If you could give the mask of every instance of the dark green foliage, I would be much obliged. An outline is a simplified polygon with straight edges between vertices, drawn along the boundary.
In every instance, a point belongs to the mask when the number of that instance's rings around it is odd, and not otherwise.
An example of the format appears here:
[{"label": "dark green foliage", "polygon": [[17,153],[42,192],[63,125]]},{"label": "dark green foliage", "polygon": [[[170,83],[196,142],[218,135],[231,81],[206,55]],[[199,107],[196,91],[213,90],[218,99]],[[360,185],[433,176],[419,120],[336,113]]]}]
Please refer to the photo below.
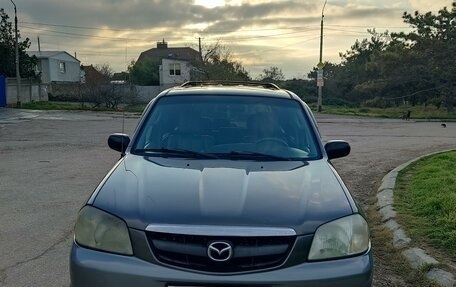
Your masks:
[{"label": "dark green foliage", "polygon": [[288,80],[277,83],[280,87],[293,92],[297,95],[302,99],[308,103],[312,103],[317,101],[316,94],[316,90],[315,83],[312,81],[300,79],[291,79],[293,80]]},{"label": "dark green foliage", "polygon": [[[365,104],[369,106],[382,107],[397,106],[403,104],[413,106],[421,104],[432,104],[438,107],[444,107],[451,113],[456,102],[456,2],[453,2],[451,11],[445,7],[436,14],[430,12],[423,14],[416,12],[414,14],[404,13],[403,21],[412,27],[411,33],[378,33],[374,30],[367,30],[371,35],[370,39],[355,42],[351,49],[340,55],[342,59],[341,64],[326,63],[324,70],[325,84],[324,90],[325,102],[327,97],[340,99],[357,104]],[[316,76],[316,68],[308,75],[314,80]]]},{"label": "dark green foliage", "polygon": [[128,72],[130,73],[131,81],[134,84],[144,86],[156,86],[160,85],[159,72],[159,63],[152,60],[148,58],[144,58],[139,62],[132,62],[128,68]]},{"label": "dark green foliage", "polygon": [[267,68],[263,69],[263,72],[259,75],[258,80],[264,82],[271,82],[275,83],[276,82],[282,81],[286,78],[285,77],[281,69],[275,66],[274,66]]},{"label": "dark green foliage", "polygon": [[[15,33],[13,25],[9,20],[9,16],[5,12],[3,8],[0,8],[0,15],[1,19],[0,24],[0,74],[9,77],[16,77],[15,54]],[[23,42],[19,41],[20,37],[20,34],[18,30],[18,47],[19,53],[20,73],[21,77],[26,78],[36,77],[35,68],[37,61],[36,57],[29,57],[26,53],[26,49],[30,47],[30,42],[27,37]]]}]

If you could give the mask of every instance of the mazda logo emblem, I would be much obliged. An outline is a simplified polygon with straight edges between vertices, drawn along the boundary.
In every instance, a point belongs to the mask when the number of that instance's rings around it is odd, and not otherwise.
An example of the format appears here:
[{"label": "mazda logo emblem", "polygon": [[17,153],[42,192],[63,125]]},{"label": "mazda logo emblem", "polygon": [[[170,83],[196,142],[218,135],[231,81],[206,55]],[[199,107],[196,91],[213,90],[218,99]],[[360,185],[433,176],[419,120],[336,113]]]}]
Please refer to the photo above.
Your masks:
[{"label": "mazda logo emblem", "polygon": [[221,262],[227,261],[232,258],[233,250],[232,245],[226,242],[218,241],[220,242],[212,242],[208,247],[207,253],[209,258],[214,261]]}]

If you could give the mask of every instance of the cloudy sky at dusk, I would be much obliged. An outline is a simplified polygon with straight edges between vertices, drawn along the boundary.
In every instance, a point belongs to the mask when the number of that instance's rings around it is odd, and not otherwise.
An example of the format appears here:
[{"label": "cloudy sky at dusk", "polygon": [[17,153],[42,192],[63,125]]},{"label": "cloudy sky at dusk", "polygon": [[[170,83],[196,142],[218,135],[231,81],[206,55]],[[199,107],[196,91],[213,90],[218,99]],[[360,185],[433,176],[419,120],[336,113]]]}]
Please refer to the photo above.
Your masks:
[{"label": "cloudy sky at dusk", "polygon": [[[82,64],[99,64],[108,63],[117,71],[125,70],[130,60],[136,60],[141,52],[156,46],[156,42],[165,39],[170,47],[191,46],[197,49],[198,40],[201,36],[203,45],[210,45],[219,40],[231,50],[234,58],[241,61],[254,78],[262,69],[272,66],[280,67],[287,77],[304,77],[318,61],[321,12],[325,0],[296,0],[292,1],[270,0],[75,0],[14,0],[18,9],[19,26],[23,38],[30,37],[32,44],[30,50],[38,50],[37,37],[40,36],[41,50],[64,50],[72,54],[76,53]],[[378,31],[409,31],[408,26],[400,19],[404,11],[435,12],[444,6],[451,7],[452,0],[328,0],[325,10],[325,20],[323,60],[339,62],[339,52],[344,52],[358,39],[368,38],[367,29],[374,28]],[[12,4],[9,0],[0,0],[1,6],[14,19]]]}]

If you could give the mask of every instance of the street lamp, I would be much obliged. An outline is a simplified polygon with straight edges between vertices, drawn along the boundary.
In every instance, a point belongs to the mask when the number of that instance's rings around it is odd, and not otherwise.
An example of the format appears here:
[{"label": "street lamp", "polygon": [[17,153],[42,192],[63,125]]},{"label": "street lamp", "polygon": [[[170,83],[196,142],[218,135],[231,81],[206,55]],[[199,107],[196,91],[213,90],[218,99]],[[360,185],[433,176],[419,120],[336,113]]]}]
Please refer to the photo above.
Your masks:
[{"label": "street lamp", "polygon": [[324,65],[322,61],[323,43],[323,27],[324,11],[327,1],[328,0],[325,0],[325,2],[322,9],[321,20],[321,25],[320,46],[320,51],[319,62],[317,66],[318,67],[317,76],[318,95],[317,104],[317,111],[321,113],[322,107],[322,88],[324,84],[323,75],[323,69]]},{"label": "street lamp", "polygon": [[20,98],[21,82],[20,74],[19,65],[20,67],[19,60],[18,41],[18,28],[17,11],[16,4],[12,1],[14,0],[10,0],[13,5],[14,5],[15,19],[15,57],[16,71],[17,91],[17,107],[21,107],[21,96]]}]

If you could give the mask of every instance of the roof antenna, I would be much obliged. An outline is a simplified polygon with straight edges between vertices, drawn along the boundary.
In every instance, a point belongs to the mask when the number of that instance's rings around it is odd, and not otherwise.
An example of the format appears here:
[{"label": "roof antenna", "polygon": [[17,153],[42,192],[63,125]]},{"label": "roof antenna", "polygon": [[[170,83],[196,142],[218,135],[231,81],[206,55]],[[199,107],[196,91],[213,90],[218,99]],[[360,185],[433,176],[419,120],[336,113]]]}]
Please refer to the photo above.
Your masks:
[{"label": "roof antenna", "polygon": [[[125,133],[125,105],[122,109],[122,132],[121,130],[122,135],[124,135]],[[123,136],[122,136],[122,140],[121,147],[122,145],[121,159],[124,155],[125,157],[125,150],[127,149],[124,149],[124,136]],[[123,105],[125,101],[124,98],[124,93],[122,93],[122,103]]]}]

